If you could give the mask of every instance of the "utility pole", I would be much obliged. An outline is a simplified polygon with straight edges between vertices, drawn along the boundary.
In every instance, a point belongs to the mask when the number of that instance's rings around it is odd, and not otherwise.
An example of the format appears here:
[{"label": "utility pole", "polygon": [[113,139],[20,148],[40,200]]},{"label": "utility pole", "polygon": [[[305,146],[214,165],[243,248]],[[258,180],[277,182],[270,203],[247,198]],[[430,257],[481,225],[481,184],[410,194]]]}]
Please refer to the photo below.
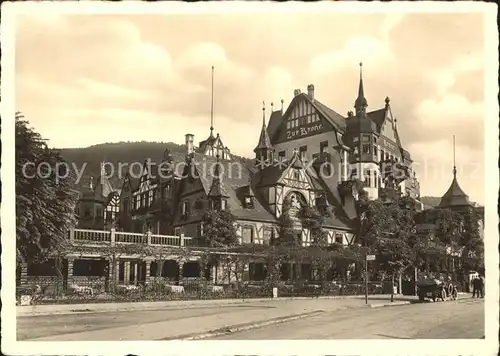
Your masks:
[{"label": "utility pole", "polygon": [[394,270],[392,271],[391,284],[391,302],[395,301],[394,300]]}]

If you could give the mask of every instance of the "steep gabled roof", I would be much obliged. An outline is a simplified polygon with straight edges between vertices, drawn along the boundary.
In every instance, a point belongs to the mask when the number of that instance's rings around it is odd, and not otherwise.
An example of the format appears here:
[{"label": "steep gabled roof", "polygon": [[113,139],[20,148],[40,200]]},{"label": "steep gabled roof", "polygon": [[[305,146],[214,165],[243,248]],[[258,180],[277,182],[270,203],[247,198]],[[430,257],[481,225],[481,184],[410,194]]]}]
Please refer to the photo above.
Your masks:
[{"label": "steep gabled roof", "polygon": [[[392,116],[390,105],[390,100],[387,96],[385,100],[386,104],[385,107],[380,109],[375,110],[367,113],[367,116],[375,123],[378,133],[380,134],[384,123],[389,111],[389,115]],[[399,133],[396,125],[394,125],[394,135],[395,133],[396,144],[399,148],[401,152],[402,157],[407,160],[411,161],[411,156],[409,152],[403,148]]]},{"label": "steep gabled roof", "polygon": [[[247,162],[239,159],[219,161],[221,167],[220,188],[227,199],[228,206],[233,215],[238,219],[243,219],[269,221],[274,221],[276,220],[273,214],[265,208],[266,204],[265,197],[261,196],[256,190],[252,172],[247,165]],[[207,156],[195,153],[192,161],[195,166],[199,177],[206,194],[209,195],[212,187],[213,181],[212,171],[217,161],[216,157]],[[251,190],[255,197],[253,209],[247,209],[244,203],[244,199]],[[249,187],[249,181],[251,181],[251,187]]]},{"label": "steep gabled roof", "polygon": [[308,96],[304,94],[318,111],[320,111],[327,119],[331,124],[342,132],[344,132],[346,124],[345,123],[345,119],[344,117],[316,99],[313,101],[310,100]]},{"label": "steep gabled roof", "polygon": [[382,108],[382,109],[375,110],[367,113],[367,116],[375,123],[377,128],[377,132],[380,133],[381,132],[382,126],[385,120],[386,114],[386,108]]},{"label": "steep gabled roof", "polygon": [[283,112],[281,110],[272,112],[269,121],[267,128],[268,136],[272,137],[278,128],[281,122]]}]

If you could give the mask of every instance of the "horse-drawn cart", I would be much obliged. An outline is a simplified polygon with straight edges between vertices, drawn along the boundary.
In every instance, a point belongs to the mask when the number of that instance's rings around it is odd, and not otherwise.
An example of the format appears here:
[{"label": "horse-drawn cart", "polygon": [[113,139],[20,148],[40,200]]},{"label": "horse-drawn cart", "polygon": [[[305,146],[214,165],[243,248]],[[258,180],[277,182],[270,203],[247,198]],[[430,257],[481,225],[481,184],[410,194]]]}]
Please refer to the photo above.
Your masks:
[{"label": "horse-drawn cart", "polygon": [[422,302],[426,299],[431,299],[434,301],[441,299],[442,302],[448,299],[456,300],[458,298],[458,294],[456,286],[452,282],[445,283],[437,279],[426,279],[419,281],[417,285],[419,301]]}]

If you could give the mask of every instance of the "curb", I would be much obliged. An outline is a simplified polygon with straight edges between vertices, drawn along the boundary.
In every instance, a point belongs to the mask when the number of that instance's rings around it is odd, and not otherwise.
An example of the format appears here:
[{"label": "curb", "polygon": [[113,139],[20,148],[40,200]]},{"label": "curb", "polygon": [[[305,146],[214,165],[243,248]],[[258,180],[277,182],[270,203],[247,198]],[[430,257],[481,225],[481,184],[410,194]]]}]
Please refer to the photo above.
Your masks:
[{"label": "curb", "polygon": [[407,305],[412,304],[408,301],[394,301],[394,302],[374,304],[370,304],[370,308],[388,307],[395,306]]},{"label": "curb", "polygon": [[325,312],[321,310],[316,311],[305,313],[282,317],[272,319],[258,322],[244,324],[240,324],[231,326],[227,326],[206,332],[197,334],[191,334],[183,335],[176,337],[171,337],[160,340],[197,340],[209,338],[238,332],[250,330],[263,327],[287,322],[316,316],[320,315]]},{"label": "curb", "polygon": [[73,304],[58,304],[25,306],[16,306],[16,313],[17,317],[43,316],[58,315],[68,315],[113,312],[138,311],[143,311],[163,309],[193,307],[193,308],[214,307],[212,306],[221,307],[249,303],[259,303],[301,300],[312,300],[316,299],[327,300],[360,299],[365,297],[362,294],[352,296],[329,296],[307,297],[293,297],[234,299],[182,301],[133,302],[121,303],[112,302],[106,303]]}]

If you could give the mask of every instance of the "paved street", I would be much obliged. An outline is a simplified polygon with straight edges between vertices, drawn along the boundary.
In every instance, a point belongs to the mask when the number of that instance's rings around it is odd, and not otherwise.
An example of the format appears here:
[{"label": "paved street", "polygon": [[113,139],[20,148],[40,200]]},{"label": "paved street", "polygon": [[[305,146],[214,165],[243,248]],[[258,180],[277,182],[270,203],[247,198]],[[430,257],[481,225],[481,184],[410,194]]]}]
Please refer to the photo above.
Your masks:
[{"label": "paved street", "polygon": [[354,309],[328,312],[318,316],[252,330],[239,332],[212,338],[214,340],[299,339],[384,339],[388,338],[403,339],[465,339],[470,338],[477,339],[484,336],[484,301],[468,299],[454,302],[415,304],[393,307],[388,307],[373,309]]},{"label": "paved street", "polygon": [[[57,315],[17,316],[18,340],[72,341],[149,340],[178,339],[236,325],[257,323],[286,317],[315,313],[319,315],[247,331],[236,332],[218,337],[214,339],[248,339],[367,338],[478,338],[484,336],[484,304],[482,300],[463,299],[454,302],[417,304],[376,308],[366,308],[363,299],[310,299],[306,300],[274,300],[245,302],[237,305],[225,305],[222,300],[219,305],[165,307],[155,310],[136,310],[76,313]],[[371,303],[388,303],[387,299],[371,299]]]}]

